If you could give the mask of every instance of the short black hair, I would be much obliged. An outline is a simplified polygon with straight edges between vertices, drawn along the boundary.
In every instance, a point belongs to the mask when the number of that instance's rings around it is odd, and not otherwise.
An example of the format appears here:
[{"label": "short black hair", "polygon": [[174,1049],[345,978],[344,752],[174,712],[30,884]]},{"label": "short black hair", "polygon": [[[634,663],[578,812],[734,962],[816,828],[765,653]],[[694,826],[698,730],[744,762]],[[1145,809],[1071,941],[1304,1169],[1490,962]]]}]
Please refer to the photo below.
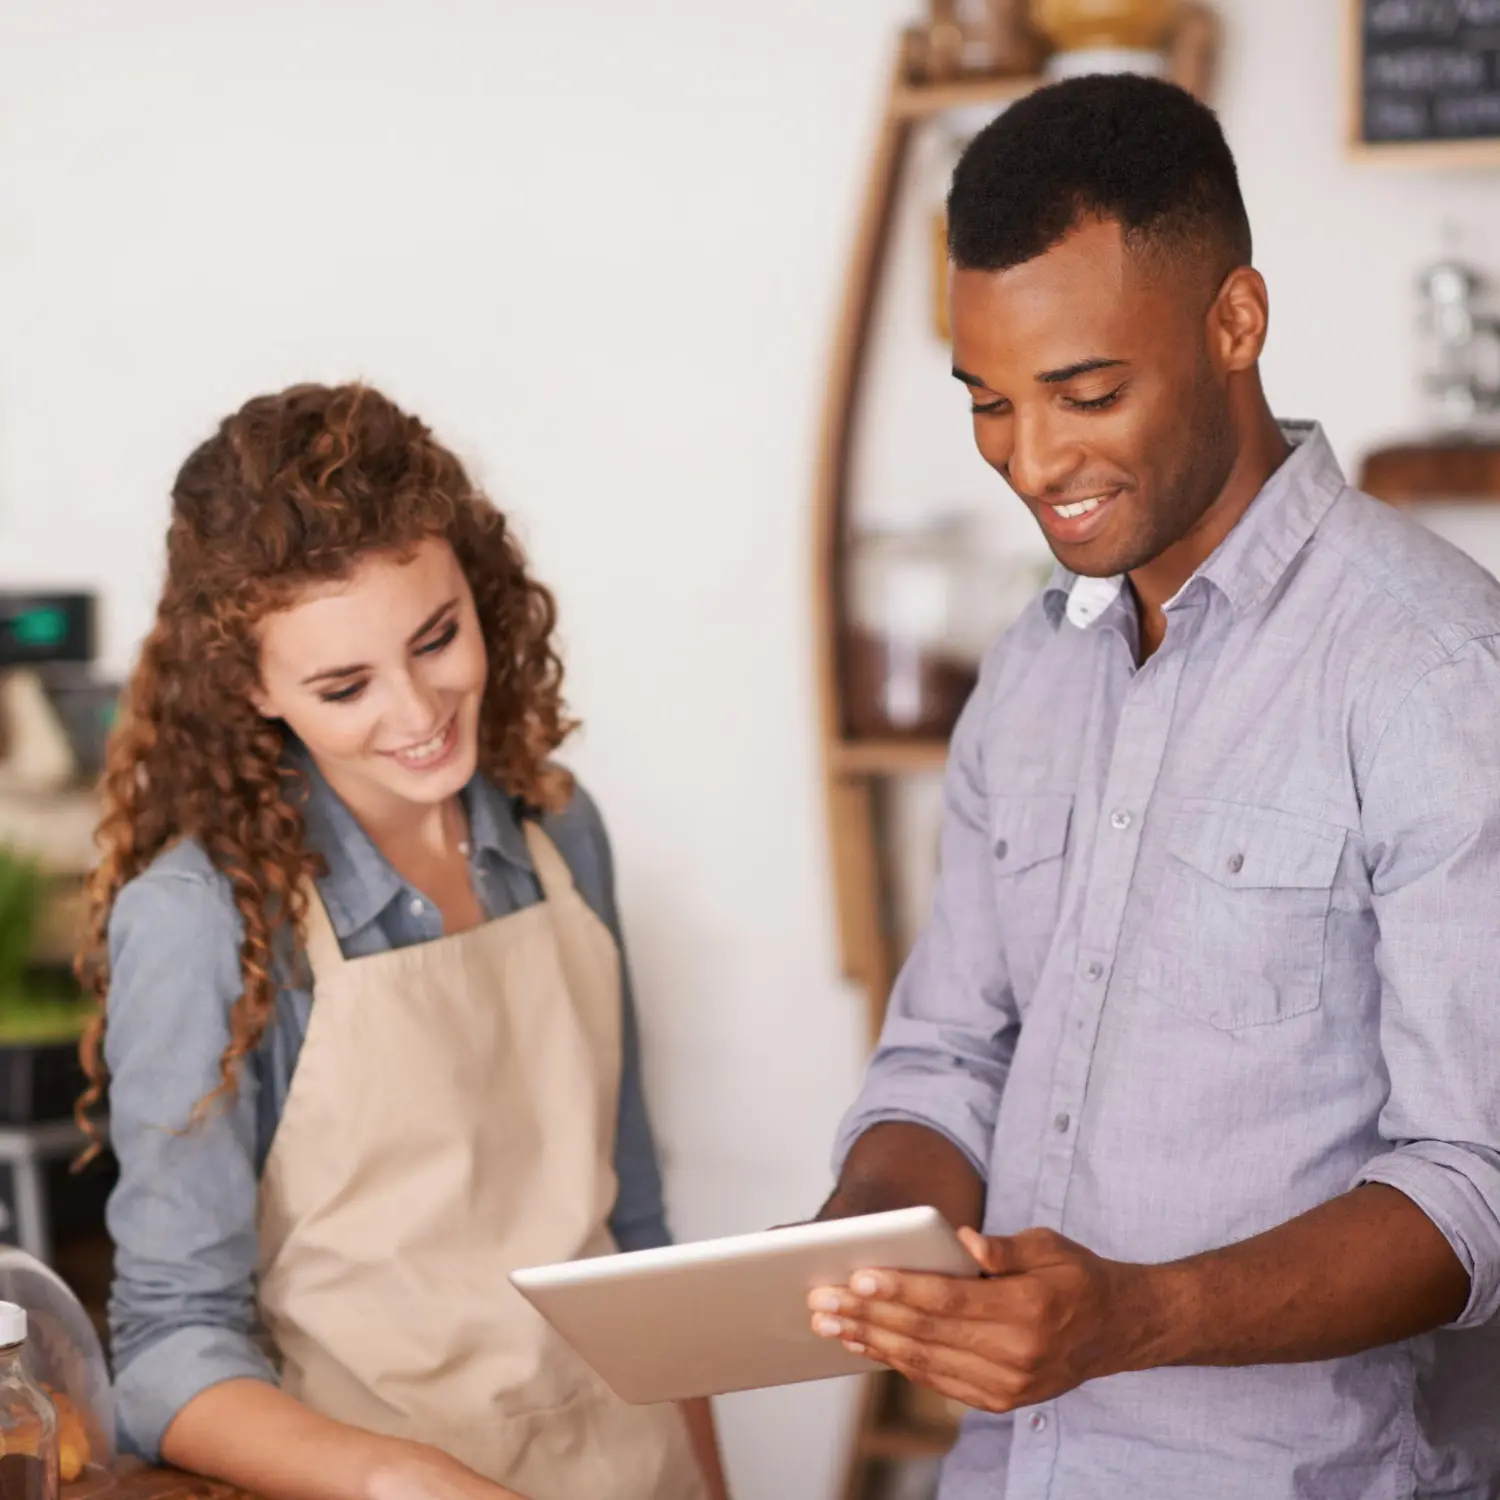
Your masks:
[{"label": "short black hair", "polygon": [[1251,234],[1234,159],[1215,113],[1183,89],[1164,81],[1129,74],[1083,76],[1043,87],[1012,105],[975,137],[957,164],[948,200],[949,252],[960,269],[996,271],[1009,269],[1043,255],[1089,217],[1118,222],[1131,242],[1145,248],[1214,258],[1219,276],[1251,261]]}]

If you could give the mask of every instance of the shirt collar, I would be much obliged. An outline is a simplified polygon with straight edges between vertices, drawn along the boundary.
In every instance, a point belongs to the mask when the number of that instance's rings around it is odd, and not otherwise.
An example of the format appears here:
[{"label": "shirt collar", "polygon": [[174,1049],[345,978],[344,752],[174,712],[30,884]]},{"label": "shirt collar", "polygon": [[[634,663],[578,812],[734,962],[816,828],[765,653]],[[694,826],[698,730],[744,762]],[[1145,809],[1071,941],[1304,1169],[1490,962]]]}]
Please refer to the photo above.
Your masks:
[{"label": "shirt collar", "polygon": [[[1316,530],[1347,481],[1319,424],[1287,421],[1280,428],[1293,450],[1271,477],[1225,540],[1166,607],[1170,609],[1199,577],[1216,587],[1236,610],[1250,609],[1268,594]],[[1044,608],[1055,629],[1065,618],[1078,629],[1086,629],[1105,614],[1121,593],[1123,578],[1084,578],[1058,565],[1044,589]]]},{"label": "shirt collar", "polygon": [[[318,888],[336,935],[343,939],[371,924],[406,888],[405,882],[371,839],[349,808],[329,784],[304,746],[289,736],[286,757],[289,766],[304,779],[307,790],[304,812],[309,846],[324,858],[327,872],[318,879]],[[534,869],[515,803],[477,770],[463,792],[475,858],[498,858],[528,872]]]}]

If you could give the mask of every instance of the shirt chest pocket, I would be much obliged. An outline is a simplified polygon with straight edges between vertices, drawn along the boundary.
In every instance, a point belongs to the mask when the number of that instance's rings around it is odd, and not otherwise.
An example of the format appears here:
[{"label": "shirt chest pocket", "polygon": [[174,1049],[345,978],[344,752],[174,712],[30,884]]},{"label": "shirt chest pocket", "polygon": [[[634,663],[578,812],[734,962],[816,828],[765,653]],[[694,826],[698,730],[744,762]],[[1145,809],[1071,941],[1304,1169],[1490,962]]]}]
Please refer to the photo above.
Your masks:
[{"label": "shirt chest pocket", "polygon": [[1270,1024],[1312,1011],[1320,1005],[1325,942],[1332,891],[1345,839],[1344,830],[1270,810],[1204,801],[1184,804],[1170,830],[1165,866],[1142,951],[1138,979],[1140,990],[1217,1028],[1229,1031]]},{"label": "shirt chest pocket", "polygon": [[989,818],[998,927],[1013,990],[1022,1009],[1028,1006],[1058,926],[1073,799],[1067,794],[1038,793],[1025,795],[990,795]]}]

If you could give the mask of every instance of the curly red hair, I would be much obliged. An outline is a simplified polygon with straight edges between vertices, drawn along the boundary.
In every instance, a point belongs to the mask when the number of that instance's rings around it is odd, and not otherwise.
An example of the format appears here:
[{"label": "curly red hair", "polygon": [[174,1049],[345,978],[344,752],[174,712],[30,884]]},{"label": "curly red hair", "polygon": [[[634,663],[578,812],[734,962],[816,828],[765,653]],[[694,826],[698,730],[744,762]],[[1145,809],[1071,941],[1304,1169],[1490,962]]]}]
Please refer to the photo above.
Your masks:
[{"label": "curly red hair", "polygon": [[312,581],[344,578],[363,554],[408,551],[428,537],[450,542],[472,589],[490,665],[479,722],[479,766],[494,782],[535,809],[559,809],[571,794],[571,780],[549,757],[574,726],[564,710],[552,595],[528,575],[524,552],[502,516],[423,423],[372,389],[305,385],[249,401],[186,460],[173,487],[166,578],[154,623],[130,680],[102,779],[104,810],[97,837],[102,857],[88,884],[90,934],[78,962],[79,978],[99,1003],[80,1048],[89,1086],[78,1106],[81,1121],[103,1093],[110,912],[122,887],[176,841],[194,838],[228,880],[243,927],[240,963],[244,987],[232,1010],[219,1087],[199,1104],[195,1117],[236,1088],[242,1063],[258,1044],[274,1011],[273,953],[279,930],[289,926],[301,944],[307,883],[321,865],[306,843],[298,790],[286,767],[284,729],[256,712],[251,698],[259,682],[258,623]]}]

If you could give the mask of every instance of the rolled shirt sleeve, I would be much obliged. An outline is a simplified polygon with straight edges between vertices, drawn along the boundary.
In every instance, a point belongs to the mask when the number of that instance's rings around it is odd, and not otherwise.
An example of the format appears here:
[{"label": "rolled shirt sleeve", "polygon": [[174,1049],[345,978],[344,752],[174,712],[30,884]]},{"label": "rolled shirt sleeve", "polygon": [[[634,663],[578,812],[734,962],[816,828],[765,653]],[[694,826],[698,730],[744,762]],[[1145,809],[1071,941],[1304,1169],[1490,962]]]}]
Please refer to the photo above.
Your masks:
[{"label": "rolled shirt sleeve", "polygon": [[116,902],[109,929],[111,975],[105,1053],[110,1073],[110,1133],[120,1172],[106,1212],[116,1251],[110,1307],[120,1445],[151,1462],[158,1459],[162,1435],[177,1413],[200,1392],[233,1378],[275,1381],[275,1373],[253,1336],[256,1240],[255,1081],[252,1066],[244,1067],[237,1097],[222,1100],[202,1123],[187,1129],[195,1103],[217,1087],[231,1004],[240,992],[238,923],[231,904],[205,861],[203,873],[154,870],[125,886]]},{"label": "rolled shirt sleeve", "polygon": [[954,734],[946,772],[938,880],[930,919],[894,985],[880,1040],[858,1099],[844,1118],[835,1140],[834,1169],[837,1176],[855,1140],[878,1123],[900,1120],[921,1124],[949,1138],[985,1180],[997,1115],[1019,1032],[1020,1017],[996,932],[993,872],[981,754],[989,693],[987,672],[965,709]]},{"label": "rolled shirt sleeve", "polygon": [[1378,933],[1376,961],[1381,981],[1381,1044],[1391,1084],[1379,1128],[1391,1149],[1367,1164],[1358,1181],[1390,1185],[1415,1201],[1442,1232],[1470,1277],[1470,1296],[1457,1327],[1491,1323],[1500,1312],[1500,897],[1500,642],[1486,639],[1471,641],[1420,679],[1388,726],[1375,753],[1361,808]]}]

